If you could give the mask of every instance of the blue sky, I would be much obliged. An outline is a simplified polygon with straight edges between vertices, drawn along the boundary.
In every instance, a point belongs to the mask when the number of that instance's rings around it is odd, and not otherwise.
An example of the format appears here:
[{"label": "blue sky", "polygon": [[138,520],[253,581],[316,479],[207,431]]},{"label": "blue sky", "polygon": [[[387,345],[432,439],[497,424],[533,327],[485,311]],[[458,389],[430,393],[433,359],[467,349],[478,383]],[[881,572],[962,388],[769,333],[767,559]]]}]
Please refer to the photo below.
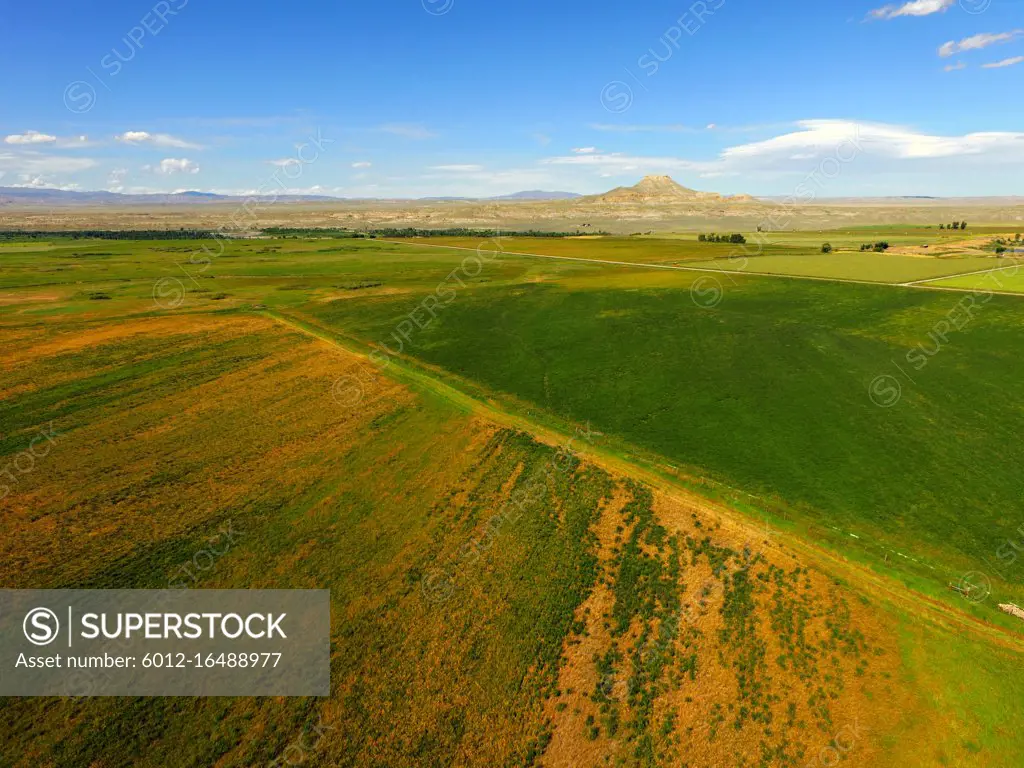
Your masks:
[{"label": "blue sky", "polygon": [[33,3],[0,2],[5,43],[0,52],[5,77],[0,84],[0,185],[148,192],[193,189],[231,193],[283,190],[344,196],[493,195],[538,188],[594,193],[654,173],[668,173],[687,186],[726,193],[790,195],[809,176],[816,179],[816,195],[1024,195],[1024,2],[1020,0],[913,0],[886,6],[883,0],[773,3],[751,0],[608,2],[583,1],[379,0],[363,3],[184,0]]}]

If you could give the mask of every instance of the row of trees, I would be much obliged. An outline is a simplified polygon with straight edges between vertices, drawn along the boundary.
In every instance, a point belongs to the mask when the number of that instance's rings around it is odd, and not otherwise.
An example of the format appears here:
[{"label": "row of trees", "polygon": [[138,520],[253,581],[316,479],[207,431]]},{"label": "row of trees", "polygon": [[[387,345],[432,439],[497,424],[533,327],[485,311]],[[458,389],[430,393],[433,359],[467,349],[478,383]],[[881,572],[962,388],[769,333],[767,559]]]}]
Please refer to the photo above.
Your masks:
[{"label": "row of trees", "polygon": [[948,225],[940,224],[940,229],[967,230],[967,221],[955,221]]},{"label": "row of trees", "polygon": [[382,228],[358,231],[341,228],[299,228],[269,227],[262,230],[263,234],[279,237],[373,238],[377,237],[394,238],[462,237],[485,238],[514,237],[558,238],[576,236],[585,234],[592,235],[608,235],[608,232],[600,231],[548,231],[536,230],[514,231],[487,229],[449,228],[444,229],[396,228]]},{"label": "row of trees", "polygon": [[701,234],[697,237],[699,242],[721,243],[742,244],[746,243],[746,239],[742,234],[720,235],[714,233],[710,234]]},{"label": "row of trees", "polygon": [[886,241],[880,241],[880,242],[864,244],[859,247],[861,251],[885,252],[891,245]]},{"label": "row of trees", "polygon": [[200,230],[181,229],[177,230],[120,230],[116,231],[100,230],[54,231],[22,230],[12,230],[0,231],[0,241],[18,240],[25,239],[31,240],[60,238],[81,239],[128,240],[186,240],[209,239],[216,237],[216,233]]}]

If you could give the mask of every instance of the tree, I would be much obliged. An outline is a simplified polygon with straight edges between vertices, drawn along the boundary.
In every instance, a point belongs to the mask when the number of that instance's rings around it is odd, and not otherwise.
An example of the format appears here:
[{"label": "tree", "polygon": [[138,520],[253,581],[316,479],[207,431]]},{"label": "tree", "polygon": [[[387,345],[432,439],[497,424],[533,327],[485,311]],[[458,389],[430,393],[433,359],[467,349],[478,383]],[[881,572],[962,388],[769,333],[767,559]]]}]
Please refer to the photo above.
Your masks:
[{"label": "tree", "polygon": [[940,230],[944,230],[945,229],[945,225],[944,224],[940,224]]},{"label": "tree", "polygon": [[965,221],[961,221],[960,224],[960,229],[962,230],[966,230],[967,228],[967,222]]},{"label": "tree", "polygon": [[831,253],[833,249],[831,244],[826,242],[822,245],[821,252],[825,254]]}]

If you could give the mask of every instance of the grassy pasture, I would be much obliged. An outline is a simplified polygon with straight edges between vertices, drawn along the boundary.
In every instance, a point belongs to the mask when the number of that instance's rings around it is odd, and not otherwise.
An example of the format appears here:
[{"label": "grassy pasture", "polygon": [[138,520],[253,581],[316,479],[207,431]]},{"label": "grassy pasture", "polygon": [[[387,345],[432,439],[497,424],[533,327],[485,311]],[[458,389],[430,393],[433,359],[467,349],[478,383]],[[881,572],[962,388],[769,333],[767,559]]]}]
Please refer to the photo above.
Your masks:
[{"label": "grassy pasture", "polygon": [[711,261],[688,262],[687,266],[742,272],[753,272],[777,274],[781,276],[806,276],[886,283],[912,282],[937,277],[991,269],[1014,264],[1013,260],[978,257],[951,259],[929,259],[885,253],[842,251],[829,254],[818,253],[801,255],[742,257],[728,258]]},{"label": "grassy pasture", "polygon": [[[820,233],[747,233],[747,244],[700,243],[693,234],[671,238],[636,237],[566,238],[504,238],[499,241],[467,238],[437,238],[404,241],[413,246],[435,247],[445,245],[489,255],[502,251],[591,260],[670,265],[719,270],[830,278],[870,282],[901,283],[992,268],[1015,263],[1011,260],[972,256],[933,258],[859,251],[860,244],[886,239],[893,245],[905,244],[952,243],[964,236],[943,236],[936,230],[920,236],[892,234],[886,229],[868,230],[855,233],[830,232]],[[845,250],[822,255],[820,246],[827,241]]]},{"label": "grassy pasture", "polygon": [[928,283],[937,287],[959,288],[982,292],[986,291],[1012,293],[1024,293],[1024,273],[1014,264],[1005,269],[985,274],[980,274],[935,280]]},{"label": "grassy pasture", "polygon": [[[721,304],[711,310],[695,306],[688,289],[698,275],[673,274],[671,280],[619,271],[601,277],[589,272],[517,286],[513,291],[484,284],[468,288],[427,327],[414,333],[404,351],[426,362],[575,422],[591,420],[599,429],[712,478],[789,506],[798,520],[827,536],[830,525],[862,537],[843,544],[858,549],[868,543],[915,558],[900,565],[939,588],[971,569],[993,570],[997,547],[1017,529],[1022,484],[1013,434],[1024,427],[1024,406],[1000,393],[1015,389],[1022,306],[1016,298],[992,299],[962,333],[952,335],[935,356],[932,330],[956,308],[960,295],[890,288],[739,277],[725,288]],[[417,296],[378,297],[319,303],[302,310],[358,339],[397,347],[393,329],[418,302]],[[879,375],[903,376],[893,361],[912,373],[897,408],[878,408],[869,397],[869,386]],[[1003,596],[1020,596],[1021,575],[1008,572]],[[927,363],[919,373],[906,360],[914,352]]]},{"label": "grassy pasture", "polygon": [[[591,423],[610,452],[649,456],[762,497],[735,506],[754,515],[768,509],[807,546],[791,550],[730,521],[698,498],[667,493],[590,463],[564,462],[555,448],[493,423],[427,386],[402,386],[341,350],[249,309],[261,304],[332,331],[348,346],[363,348],[384,339],[468,254],[418,246],[312,240],[231,242],[205,269],[186,276],[192,244],[114,242],[0,255],[0,459],[7,463],[47,424],[59,434],[52,451],[0,501],[0,582],[5,586],[162,587],[228,526],[240,535],[190,587],[332,587],[332,696],[328,699],[0,700],[0,766],[268,765],[320,724],[330,729],[302,759],[311,766],[530,765],[831,765],[839,741],[848,764],[1001,766],[1024,763],[1015,714],[1024,686],[1014,639],[914,597],[890,575],[931,591],[968,570],[988,571],[999,599],[1021,594],[1017,571],[997,572],[996,547],[1020,525],[1019,435],[1024,414],[1013,398],[1023,309],[1015,297],[995,297],[920,370],[892,409],[873,406],[866,386],[920,344],[961,298],[958,294],[736,276],[714,309],[696,307],[688,289],[700,275],[510,257],[488,264],[405,348],[430,374],[546,424]],[[480,544],[496,513],[519,489],[539,499]],[[864,580],[855,562],[881,554],[884,545],[915,557],[879,566],[888,575]],[[152,301],[155,280],[181,275],[185,300],[171,310]],[[357,407],[331,396],[336,380],[357,370],[366,377]],[[851,568],[830,572],[813,553],[823,544],[851,557]],[[991,620],[991,598],[974,613]]]}]

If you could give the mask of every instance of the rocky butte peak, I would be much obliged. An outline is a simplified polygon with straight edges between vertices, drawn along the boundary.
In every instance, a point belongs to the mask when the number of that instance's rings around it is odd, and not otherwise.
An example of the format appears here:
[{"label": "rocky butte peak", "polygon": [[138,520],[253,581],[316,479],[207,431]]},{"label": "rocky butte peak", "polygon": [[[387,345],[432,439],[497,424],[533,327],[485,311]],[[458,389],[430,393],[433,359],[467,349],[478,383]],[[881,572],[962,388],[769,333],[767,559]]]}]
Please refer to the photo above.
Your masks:
[{"label": "rocky butte peak", "polygon": [[609,203],[663,203],[723,200],[722,196],[716,193],[699,192],[680,185],[668,175],[651,175],[645,177],[635,185],[630,187],[619,187],[603,194],[594,196],[592,200]]}]

